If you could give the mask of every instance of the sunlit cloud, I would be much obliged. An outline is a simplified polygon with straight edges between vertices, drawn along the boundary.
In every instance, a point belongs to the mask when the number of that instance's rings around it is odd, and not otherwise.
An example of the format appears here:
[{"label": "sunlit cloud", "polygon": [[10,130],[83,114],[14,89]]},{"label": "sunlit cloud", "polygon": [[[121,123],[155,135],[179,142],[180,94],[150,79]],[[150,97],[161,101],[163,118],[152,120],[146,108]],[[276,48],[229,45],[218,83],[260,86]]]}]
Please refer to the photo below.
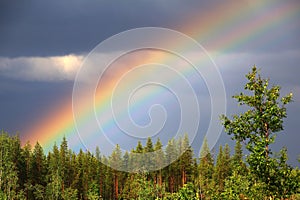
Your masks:
[{"label": "sunlit cloud", "polygon": [[20,80],[37,81],[57,81],[74,80],[76,74],[82,63],[84,56],[80,55],[76,55],[70,54],[71,55],[48,57],[29,57],[7,58],[4,57],[0,58],[0,75],[5,77],[12,78]]}]

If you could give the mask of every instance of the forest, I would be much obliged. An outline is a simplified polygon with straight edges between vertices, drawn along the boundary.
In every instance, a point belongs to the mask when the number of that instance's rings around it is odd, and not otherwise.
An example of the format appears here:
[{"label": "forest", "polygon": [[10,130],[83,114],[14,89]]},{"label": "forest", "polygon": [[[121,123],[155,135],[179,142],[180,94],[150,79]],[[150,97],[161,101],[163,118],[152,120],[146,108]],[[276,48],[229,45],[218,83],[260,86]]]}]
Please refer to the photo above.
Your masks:
[{"label": "forest", "polygon": [[[77,154],[69,147],[65,137],[59,145],[55,144],[50,152],[45,154],[43,148],[38,142],[33,146],[28,141],[24,146],[17,135],[13,136],[5,131],[0,132],[0,199],[7,200],[27,199],[60,200],[80,199],[84,200],[109,199],[176,199],[184,200],[207,199],[300,199],[300,170],[287,164],[287,148],[283,148],[280,152],[273,152],[270,145],[275,143],[275,136],[283,131],[283,121],[287,116],[286,105],[292,101],[292,94],[281,97],[279,86],[269,86],[269,80],[261,77],[258,69],[254,66],[246,76],[248,81],[244,88],[247,92],[233,96],[237,101],[239,105],[247,106],[248,111],[232,116],[221,116],[220,121],[224,126],[225,131],[236,143],[233,150],[226,144],[210,151],[206,138],[202,143],[201,154],[195,156],[187,135],[182,138],[169,140],[167,144],[162,144],[161,140],[153,141],[149,137],[145,145],[140,142],[129,152],[122,154],[119,144],[116,146],[111,155],[107,157],[101,154],[99,147],[93,152],[80,150]],[[116,170],[107,166],[117,165],[125,167],[147,166],[170,161],[174,156],[179,157],[176,161],[162,169],[155,171],[143,171],[140,167],[131,173]],[[140,164],[132,162],[133,153],[140,153]],[[143,157],[143,153],[154,152],[154,157]]]}]

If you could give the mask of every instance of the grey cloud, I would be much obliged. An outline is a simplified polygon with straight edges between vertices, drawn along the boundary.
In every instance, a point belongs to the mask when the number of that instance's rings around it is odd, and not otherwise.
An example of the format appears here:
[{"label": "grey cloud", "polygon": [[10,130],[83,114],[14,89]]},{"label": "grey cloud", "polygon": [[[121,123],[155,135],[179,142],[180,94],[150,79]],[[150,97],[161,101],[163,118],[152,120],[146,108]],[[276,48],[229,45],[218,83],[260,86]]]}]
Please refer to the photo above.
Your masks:
[{"label": "grey cloud", "polygon": [[16,80],[44,81],[57,81],[74,80],[76,73],[82,62],[83,56],[67,55],[66,56],[46,57],[30,57],[8,58],[0,58],[0,72],[2,77],[12,78]]},{"label": "grey cloud", "polygon": [[188,6],[184,3],[179,3],[180,1],[171,4],[167,1],[141,1],[81,1],[77,0],[71,1],[38,1],[32,0],[23,5],[16,1],[6,1],[2,2],[2,7],[0,7],[1,19],[0,55],[5,56],[38,56],[61,55],[73,53],[78,54],[89,51],[97,44],[110,36],[126,30],[132,28],[147,26],[167,26],[170,24],[176,23],[177,19],[186,13],[192,5],[199,4],[195,2]]},{"label": "grey cloud", "polygon": [[[193,14],[197,13],[198,17],[208,12],[213,13],[218,11],[214,9],[221,3],[219,0],[211,1],[152,0],[152,1],[143,0],[135,1],[130,0],[126,1],[106,1],[102,0],[98,1],[67,0],[63,1],[56,0],[50,1],[43,1],[31,0],[24,2],[12,0],[3,0],[0,4],[0,25],[1,29],[0,42],[0,55],[7,57],[34,56],[51,56],[71,54],[80,54],[88,52],[100,42],[117,33],[133,28],[149,26],[156,26],[170,28],[177,30],[192,22],[196,21]],[[276,50],[299,48],[299,43],[297,38],[300,33],[299,17],[296,16],[292,19],[287,21],[284,25],[265,32],[261,38],[269,38],[273,39],[266,42],[258,39],[244,45],[237,50],[240,51],[264,51],[272,49]],[[241,4],[245,6],[249,6],[249,1],[243,1]],[[223,32],[217,33],[222,37]],[[296,7],[299,4],[294,3]]]}]

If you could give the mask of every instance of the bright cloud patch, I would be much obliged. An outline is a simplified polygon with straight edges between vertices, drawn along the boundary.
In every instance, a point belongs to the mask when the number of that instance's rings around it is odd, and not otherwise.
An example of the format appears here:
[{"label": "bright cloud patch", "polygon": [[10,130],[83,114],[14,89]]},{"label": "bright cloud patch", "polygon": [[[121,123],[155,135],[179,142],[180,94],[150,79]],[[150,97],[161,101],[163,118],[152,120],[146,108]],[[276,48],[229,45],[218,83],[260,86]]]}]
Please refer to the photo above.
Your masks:
[{"label": "bright cloud patch", "polygon": [[0,58],[0,75],[6,77],[13,78],[21,80],[42,81],[53,81],[70,80],[74,80],[76,74],[83,60],[83,56],[74,55],[70,55],[50,57],[30,57],[8,58]]}]

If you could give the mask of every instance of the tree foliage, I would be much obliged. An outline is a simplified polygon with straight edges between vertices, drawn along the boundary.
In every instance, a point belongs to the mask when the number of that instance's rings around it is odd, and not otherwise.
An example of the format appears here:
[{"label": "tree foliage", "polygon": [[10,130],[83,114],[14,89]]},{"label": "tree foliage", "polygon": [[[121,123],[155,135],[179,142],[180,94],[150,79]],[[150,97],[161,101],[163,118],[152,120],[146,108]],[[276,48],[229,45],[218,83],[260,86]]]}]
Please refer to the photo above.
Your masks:
[{"label": "tree foliage", "polygon": [[[283,120],[286,116],[286,106],[292,99],[291,94],[280,99],[280,88],[276,86],[269,87],[269,80],[261,78],[255,66],[247,76],[249,82],[245,86],[246,93],[235,96],[240,105],[246,105],[249,110],[230,119],[224,115],[222,119],[226,130],[236,141],[233,156],[228,145],[221,146],[216,154],[209,149],[206,139],[203,141],[200,155],[194,156],[187,134],[182,138],[169,140],[167,144],[163,145],[160,139],[153,141],[149,138],[143,141],[138,142],[137,146],[130,151],[123,154],[119,145],[116,146],[111,155],[107,157],[101,154],[100,148],[96,148],[95,153],[81,150],[76,153],[69,149],[66,138],[62,138],[62,142],[59,146],[55,144],[50,152],[46,156],[41,145],[37,143],[33,146],[28,142],[22,147],[18,136],[11,136],[2,131],[0,135],[0,199],[7,200],[60,200],[121,199],[192,199],[299,199],[300,187],[300,172],[298,168],[293,168],[287,164],[287,149],[283,148],[279,153],[272,152],[270,146],[275,140],[276,133],[283,130]],[[147,168],[159,168],[167,163],[171,164],[157,171],[147,172]],[[135,173],[130,173],[116,170],[122,168],[133,169]],[[250,154],[244,160],[243,143]],[[146,155],[151,152],[151,157]]]},{"label": "tree foliage", "polygon": [[281,153],[279,158],[275,158],[270,148],[270,144],[275,142],[276,133],[283,130],[283,121],[287,116],[286,109],[286,105],[292,101],[292,93],[280,98],[280,86],[269,86],[269,79],[263,79],[254,65],[251,72],[250,72],[245,76],[248,80],[244,88],[247,93],[241,93],[232,97],[238,101],[238,104],[246,106],[248,110],[238,115],[234,115],[231,120],[227,116],[222,116],[222,119],[226,132],[238,141],[242,141],[246,144],[246,148],[250,153],[247,159],[251,173],[255,181],[259,181],[265,185],[265,192],[270,196],[281,198],[287,197],[293,193],[297,192],[297,187],[294,182],[298,180],[291,179],[290,174],[292,170],[286,163],[287,160],[285,151]]}]

